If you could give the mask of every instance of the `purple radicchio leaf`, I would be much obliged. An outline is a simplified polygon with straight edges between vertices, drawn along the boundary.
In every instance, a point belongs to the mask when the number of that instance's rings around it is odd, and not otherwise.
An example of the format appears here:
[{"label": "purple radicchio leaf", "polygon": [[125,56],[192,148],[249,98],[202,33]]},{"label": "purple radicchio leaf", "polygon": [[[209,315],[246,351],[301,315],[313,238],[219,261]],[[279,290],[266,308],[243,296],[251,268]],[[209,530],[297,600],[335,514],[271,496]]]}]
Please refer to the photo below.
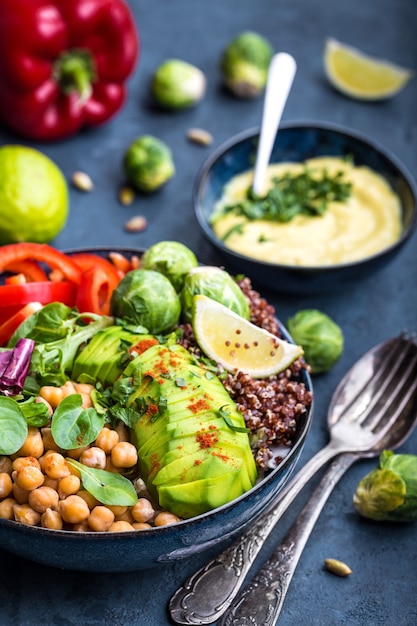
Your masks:
[{"label": "purple radicchio leaf", "polygon": [[17,395],[22,391],[29,367],[35,342],[30,339],[23,338],[18,340],[14,348],[0,353],[0,394],[7,396],[12,396]]}]

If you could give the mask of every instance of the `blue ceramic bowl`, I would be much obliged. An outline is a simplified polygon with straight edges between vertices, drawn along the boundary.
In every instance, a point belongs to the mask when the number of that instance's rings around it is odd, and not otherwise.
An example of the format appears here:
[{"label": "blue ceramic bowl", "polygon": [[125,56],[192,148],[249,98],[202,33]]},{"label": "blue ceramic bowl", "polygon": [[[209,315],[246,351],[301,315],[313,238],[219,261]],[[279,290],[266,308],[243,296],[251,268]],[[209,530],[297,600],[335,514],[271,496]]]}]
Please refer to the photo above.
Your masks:
[{"label": "blue ceramic bowl", "polygon": [[233,272],[246,274],[254,281],[277,291],[298,294],[313,294],[339,289],[368,276],[384,267],[399,252],[416,228],[416,207],[417,189],[410,175],[392,154],[363,135],[343,127],[316,122],[282,123],[277,135],[270,162],[300,161],[319,156],[352,156],[356,165],[366,165],[384,177],[401,199],[403,230],[400,239],[382,252],[358,261],[334,266],[298,267],[259,261],[230,250],[213,232],[209,220],[215,204],[222,195],[223,187],[236,175],[253,168],[259,135],[259,129],[252,129],[237,135],[224,143],[205,161],[196,179],[193,192],[193,202],[196,216],[203,233],[224,259],[226,268]]},{"label": "blue ceramic bowl", "polygon": [[[155,528],[145,531],[110,533],[82,533],[71,531],[58,531],[28,526],[0,518],[0,548],[34,561],[63,569],[98,572],[123,572],[149,568],[193,555],[211,547],[239,533],[261,513],[284,486],[296,464],[301,452],[312,421],[313,405],[299,424],[295,443],[283,461],[251,490],[232,502],[212,511],[170,526]],[[113,250],[129,256],[142,254],[143,250],[120,248],[91,248],[67,252],[91,252],[105,256]],[[311,377],[302,369],[299,380],[304,383],[308,391],[312,391]],[[280,324],[284,337],[292,341],[286,329]]]}]

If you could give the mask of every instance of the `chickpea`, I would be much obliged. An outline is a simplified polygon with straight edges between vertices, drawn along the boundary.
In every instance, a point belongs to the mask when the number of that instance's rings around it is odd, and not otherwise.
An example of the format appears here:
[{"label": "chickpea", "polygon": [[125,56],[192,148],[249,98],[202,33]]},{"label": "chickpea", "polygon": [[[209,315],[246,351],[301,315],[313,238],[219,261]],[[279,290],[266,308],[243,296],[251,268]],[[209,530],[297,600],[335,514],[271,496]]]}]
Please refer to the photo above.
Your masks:
[{"label": "chickpea", "polygon": [[107,454],[109,454],[114,446],[119,442],[119,436],[118,432],[107,427],[104,427],[99,434],[96,439],[95,444],[100,448]]},{"label": "chickpea", "polygon": [[107,457],[106,455],[106,463],[105,470],[109,472],[114,473],[124,474],[125,468],[115,467],[111,461],[111,458],[109,454]]},{"label": "chickpea", "polygon": [[88,525],[87,520],[83,520],[83,521],[73,525],[72,530],[72,531],[79,532],[86,532],[90,531],[90,529]]},{"label": "chickpea", "polygon": [[134,530],[133,526],[129,523],[125,521],[114,521],[110,526],[108,530],[110,532],[121,532],[132,531]]},{"label": "chickpea", "polygon": [[48,451],[55,451],[60,452],[61,450],[55,442],[52,435],[52,429],[49,427],[43,427],[41,430],[42,440],[43,438],[44,449]]},{"label": "chickpea", "polygon": [[133,517],[135,521],[140,523],[147,522],[152,519],[155,513],[151,503],[148,499],[144,498],[139,498],[137,503],[132,507],[131,512]]},{"label": "chickpea", "polygon": [[138,456],[136,448],[132,443],[125,441],[121,441],[113,447],[111,451],[111,461],[114,466],[117,467],[129,468],[134,466],[137,462]]},{"label": "chickpea", "polygon": [[181,518],[171,513],[163,511],[163,512],[158,513],[154,520],[154,525],[157,526],[164,526],[174,524],[182,520],[181,519]]},{"label": "chickpea", "polygon": [[10,476],[12,472],[12,460],[7,456],[0,456],[0,472],[8,473]]},{"label": "chickpea", "polygon": [[84,521],[90,516],[90,510],[85,500],[77,495],[71,495],[59,502],[59,511],[64,521],[72,524],[76,524]]},{"label": "chickpea", "polygon": [[77,393],[73,383],[71,382],[73,381],[66,381],[61,387],[63,398],[70,396],[68,395],[73,395]]},{"label": "chickpea", "polygon": [[41,434],[38,428],[29,426],[28,429],[28,433],[24,443],[21,448],[17,451],[16,455],[21,456],[30,456],[38,458],[43,454],[44,450],[44,446]]},{"label": "chickpea", "polygon": [[139,522],[135,522],[131,525],[134,529],[135,530],[141,530],[139,531],[148,530],[152,528],[152,527],[149,523]]},{"label": "chickpea", "polygon": [[36,526],[40,522],[41,516],[38,512],[34,511],[29,504],[15,504],[13,508],[15,521],[28,525],[32,526]]},{"label": "chickpea", "polygon": [[123,422],[119,422],[115,429],[119,435],[119,439],[121,442],[124,441],[128,442],[130,440],[128,428],[126,426]]},{"label": "chickpea", "polygon": [[83,452],[89,449],[89,445],[88,445],[80,447],[69,450],[66,452],[67,456],[73,459],[78,460],[79,460]]},{"label": "chickpea", "polygon": [[13,460],[12,468],[15,472],[20,470],[24,467],[31,466],[36,468],[41,469],[40,461],[32,456],[19,456]]},{"label": "chickpea", "polygon": [[117,505],[108,505],[108,508],[114,513],[115,517],[119,517],[124,514],[127,510],[127,506]]},{"label": "chickpea", "polygon": [[47,401],[50,406],[54,409],[59,405],[63,398],[63,393],[61,388],[52,386],[42,386],[39,393],[40,397]]},{"label": "chickpea", "polygon": [[107,506],[97,505],[91,512],[87,520],[87,523],[90,529],[96,532],[102,532],[107,531],[114,521],[114,514]]},{"label": "chickpea", "polygon": [[59,491],[58,490],[59,479],[52,478],[47,476],[46,475],[44,481],[43,485],[46,486],[47,486],[55,490],[55,491]]},{"label": "chickpea", "polygon": [[40,486],[40,487],[30,492],[28,500],[29,505],[36,511],[42,514],[48,509],[57,510],[58,508],[59,497],[57,492],[53,489],[49,487],[45,486]]},{"label": "chickpea", "polygon": [[63,521],[58,511],[50,509],[46,509],[46,510],[41,516],[41,526],[48,529],[57,530],[62,530],[63,526]]},{"label": "chickpea", "polygon": [[115,516],[115,521],[125,521],[131,524],[135,521],[129,509],[128,508],[125,512],[120,515]]},{"label": "chickpea", "polygon": [[0,498],[6,498],[12,493],[13,485],[11,477],[8,473],[4,472],[0,473]]},{"label": "chickpea", "polygon": [[73,382],[73,386],[76,392],[76,393],[90,395],[94,388],[94,386],[90,384]]},{"label": "chickpea", "polygon": [[42,472],[39,468],[29,465],[17,471],[14,477],[14,480],[17,486],[24,490],[31,491],[39,487],[43,484],[44,480],[44,476]]},{"label": "chickpea", "polygon": [[89,408],[93,406],[93,403],[90,394],[82,393],[78,394],[81,396],[82,402],[82,407],[85,409]]},{"label": "chickpea", "polygon": [[9,497],[0,502],[0,518],[3,519],[13,520],[14,518],[14,513],[13,508],[16,503],[17,505],[17,501],[13,498]]},{"label": "chickpea", "polygon": [[59,453],[54,451],[50,451],[45,454],[43,458],[43,464],[42,462],[43,470],[46,475],[52,478],[57,478],[59,479],[70,474],[70,471],[67,463],[63,455]]},{"label": "chickpea", "polygon": [[90,510],[91,510],[96,506],[101,504],[94,496],[87,491],[85,490],[80,490],[76,495],[83,499],[87,504]]},{"label": "chickpea", "polygon": [[106,467],[106,453],[102,449],[98,447],[92,446],[83,452],[80,457],[79,460],[81,463],[89,467],[103,469]]},{"label": "chickpea", "polygon": [[16,484],[17,483],[13,483],[13,496],[17,503],[19,504],[23,504],[28,502],[29,493],[30,492],[25,489],[23,489]]},{"label": "chickpea", "polygon": [[63,499],[70,495],[77,494],[80,489],[81,483],[80,479],[77,475],[70,474],[69,476],[65,476],[59,480],[57,489],[58,493],[60,499]]}]

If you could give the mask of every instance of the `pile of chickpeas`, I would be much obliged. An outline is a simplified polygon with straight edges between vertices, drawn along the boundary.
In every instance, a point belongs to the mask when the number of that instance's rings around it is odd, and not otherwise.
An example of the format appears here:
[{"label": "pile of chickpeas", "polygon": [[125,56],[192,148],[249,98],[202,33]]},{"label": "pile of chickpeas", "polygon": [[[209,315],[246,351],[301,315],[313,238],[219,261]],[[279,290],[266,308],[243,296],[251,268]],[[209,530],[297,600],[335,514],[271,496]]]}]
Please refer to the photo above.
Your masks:
[{"label": "pile of chickpeas", "polygon": [[[84,447],[66,451],[58,448],[53,439],[50,424],[44,427],[29,427],[27,437],[21,448],[12,456],[0,456],[0,518],[17,521],[24,524],[58,530],[71,530],[81,532],[113,532],[145,530],[178,522],[180,518],[170,512],[157,510],[148,497],[138,497],[137,503],[132,506],[104,505],[83,488],[78,471],[67,463],[66,456],[75,459],[89,467],[125,474],[131,472],[136,466],[138,459],[136,447],[130,443],[128,429],[121,423],[115,430],[106,424],[93,443]],[[51,416],[63,398],[76,393],[81,394],[84,409],[92,406],[90,395],[93,386],[69,381],[60,387],[43,386],[36,401],[45,403]],[[143,483],[138,481],[138,491]]]}]

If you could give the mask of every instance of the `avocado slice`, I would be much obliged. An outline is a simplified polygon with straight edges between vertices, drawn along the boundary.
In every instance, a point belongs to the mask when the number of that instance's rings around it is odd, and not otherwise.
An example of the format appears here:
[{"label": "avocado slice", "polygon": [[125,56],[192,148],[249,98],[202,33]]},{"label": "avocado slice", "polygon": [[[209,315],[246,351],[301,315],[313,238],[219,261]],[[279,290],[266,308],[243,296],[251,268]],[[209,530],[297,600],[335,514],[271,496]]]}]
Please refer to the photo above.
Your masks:
[{"label": "avocado slice", "polygon": [[84,349],[79,353],[74,362],[71,377],[74,380],[78,382],[86,382],[99,381],[105,387],[112,385],[122,372],[126,364],[124,357],[128,348],[145,339],[145,335],[134,334],[124,329],[120,326],[113,325],[101,330],[95,334]]},{"label": "avocado slice", "polygon": [[134,406],[149,397],[162,408],[159,415],[151,415],[148,411],[141,415],[132,429],[132,437],[138,449],[140,472],[151,494],[158,499],[160,505],[182,517],[190,517],[226,503],[250,489],[256,480],[257,473],[243,417],[219,379],[211,373],[196,364],[193,356],[179,344],[169,346],[161,344],[153,346],[133,360],[125,370],[122,376],[130,376],[134,382],[134,390],[128,400],[128,406]]},{"label": "avocado slice", "polygon": [[228,473],[214,477],[207,477],[201,480],[182,484],[161,486],[158,490],[159,501],[162,508],[171,511],[175,510],[177,515],[185,519],[191,517],[205,513],[222,505],[242,495],[241,487],[237,480],[237,474]]}]

